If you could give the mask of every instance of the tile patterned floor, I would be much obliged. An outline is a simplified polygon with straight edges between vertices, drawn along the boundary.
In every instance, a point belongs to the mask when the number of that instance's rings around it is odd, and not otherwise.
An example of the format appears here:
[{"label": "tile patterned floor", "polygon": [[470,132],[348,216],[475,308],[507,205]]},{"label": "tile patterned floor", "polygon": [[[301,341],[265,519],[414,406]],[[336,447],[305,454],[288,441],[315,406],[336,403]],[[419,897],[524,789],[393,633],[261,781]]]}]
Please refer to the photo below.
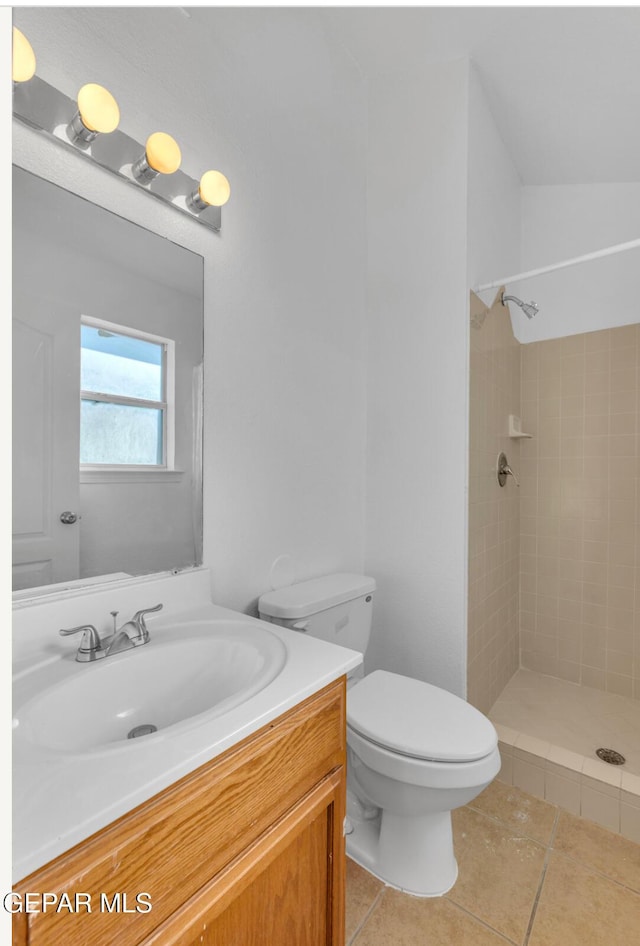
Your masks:
[{"label": "tile patterned floor", "polygon": [[387,887],[348,859],[346,946],[550,946],[633,946],[640,941],[640,845],[497,780],[470,805],[454,812],[454,840],[460,875],[452,890],[442,898],[418,899]]}]

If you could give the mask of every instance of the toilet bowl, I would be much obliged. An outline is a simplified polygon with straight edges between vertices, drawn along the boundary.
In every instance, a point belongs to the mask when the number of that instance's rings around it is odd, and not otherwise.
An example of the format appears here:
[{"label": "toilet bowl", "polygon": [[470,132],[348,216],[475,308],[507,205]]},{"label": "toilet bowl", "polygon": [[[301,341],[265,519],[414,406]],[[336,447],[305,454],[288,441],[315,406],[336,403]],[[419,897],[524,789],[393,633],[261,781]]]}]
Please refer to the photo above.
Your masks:
[{"label": "toilet bowl", "polygon": [[457,877],[457,864],[454,854],[450,811],[471,801],[491,782],[501,768],[496,734],[492,724],[469,704],[449,692],[414,679],[377,670],[350,688],[347,700],[348,787],[352,796],[348,809],[347,851],[355,861],[391,886],[420,897],[439,896],[450,890]]},{"label": "toilet bowl", "polygon": [[[347,681],[347,805],[346,844],[348,856],[390,886],[423,898],[444,895],[454,885],[458,870],[453,847],[451,811],[470,802],[491,782],[501,768],[497,734],[490,720],[464,700],[445,690],[422,681],[379,669],[363,677],[361,670]],[[361,575],[337,574],[299,583],[266,593],[259,600],[259,618],[365,653],[370,635],[374,580]]]}]

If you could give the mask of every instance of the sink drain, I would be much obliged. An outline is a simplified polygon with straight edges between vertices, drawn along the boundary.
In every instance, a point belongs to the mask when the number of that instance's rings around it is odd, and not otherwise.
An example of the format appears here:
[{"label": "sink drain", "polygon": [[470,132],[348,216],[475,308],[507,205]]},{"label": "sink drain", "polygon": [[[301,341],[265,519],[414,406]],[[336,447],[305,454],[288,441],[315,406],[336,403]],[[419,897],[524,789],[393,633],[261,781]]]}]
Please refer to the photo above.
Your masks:
[{"label": "sink drain", "polygon": [[126,738],[130,739],[150,734],[157,731],[157,726],[150,724],[141,724],[131,729],[128,734]]},{"label": "sink drain", "polygon": [[625,757],[615,750],[607,748],[600,748],[596,750],[596,755],[602,760],[613,765],[623,765],[626,761]]}]

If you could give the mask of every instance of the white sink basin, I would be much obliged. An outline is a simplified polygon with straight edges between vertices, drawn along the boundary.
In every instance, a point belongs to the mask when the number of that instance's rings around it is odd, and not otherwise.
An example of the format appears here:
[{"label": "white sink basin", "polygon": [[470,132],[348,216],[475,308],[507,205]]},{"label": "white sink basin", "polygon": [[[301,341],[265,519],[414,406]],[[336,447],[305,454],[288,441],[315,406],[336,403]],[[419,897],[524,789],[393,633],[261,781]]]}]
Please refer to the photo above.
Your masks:
[{"label": "white sink basin", "polygon": [[[174,633],[153,634],[148,644],[89,664],[65,663],[64,676],[21,705],[14,714],[15,737],[48,749],[77,754],[127,747],[134,751],[141,743],[190,726],[223,714],[262,690],[280,673],[286,662],[287,652],[285,644],[267,629],[263,630],[248,622],[203,622],[190,623]],[[137,727],[142,727],[141,735],[129,736]]]}]

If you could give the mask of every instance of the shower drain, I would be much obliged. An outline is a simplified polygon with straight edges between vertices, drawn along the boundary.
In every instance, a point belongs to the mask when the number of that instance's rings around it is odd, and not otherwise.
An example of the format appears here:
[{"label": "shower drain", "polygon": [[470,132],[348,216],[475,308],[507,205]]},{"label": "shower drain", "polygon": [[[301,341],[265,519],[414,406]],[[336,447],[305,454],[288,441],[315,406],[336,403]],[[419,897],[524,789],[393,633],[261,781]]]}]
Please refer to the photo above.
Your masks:
[{"label": "shower drain", "polygon": [[623,765],[626,760],[624,756],[615,750],[608,748],[600,748],[596,750],[596,754],[599,758],[607,763],[614,765]]},{"label": "shower drain", "polygon": [[126,738],[130,739],[150,734],[157,731],[157,726],[150,724],[141,724],[131,729],[128,734]]}]

